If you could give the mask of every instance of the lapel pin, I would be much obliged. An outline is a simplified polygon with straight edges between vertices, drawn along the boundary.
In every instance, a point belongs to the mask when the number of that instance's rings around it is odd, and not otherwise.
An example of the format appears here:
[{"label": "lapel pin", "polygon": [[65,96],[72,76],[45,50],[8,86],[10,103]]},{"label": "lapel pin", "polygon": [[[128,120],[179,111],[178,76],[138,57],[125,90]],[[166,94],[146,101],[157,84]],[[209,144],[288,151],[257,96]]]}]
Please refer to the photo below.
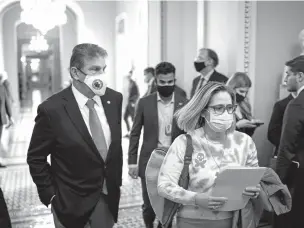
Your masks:
[{"label": "lapel pin", "polygon": [[184,103],[182,103],[180,101],[179,106],[180,106]]},{"label": "lapel pin", "polygon": [[112,102],[108,101],[107,100],[107,104],[110,104]]}]

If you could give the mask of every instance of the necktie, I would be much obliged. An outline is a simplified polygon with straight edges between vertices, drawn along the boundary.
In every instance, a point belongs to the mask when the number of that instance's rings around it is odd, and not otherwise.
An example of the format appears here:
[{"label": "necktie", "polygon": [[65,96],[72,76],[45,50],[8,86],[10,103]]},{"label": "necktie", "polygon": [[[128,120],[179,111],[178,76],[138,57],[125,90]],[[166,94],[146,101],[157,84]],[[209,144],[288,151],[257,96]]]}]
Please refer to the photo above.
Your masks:
[{"label": "necktie", "polygon": [[[89,110],[89,124],[91,132],[92,138],[100,154],[104,161],[106,160],[107,154],[107,146],[105,137],[104,132],[102,128],[102,126],[96,111],[94,107],[95,101],[91,99],[89,99],[86,104]],[[106,181],[104,178],[103,188],[103,192],[107,195]]]},{"label": "necktie", "polygon": [[196,94],[197,92],[204,84],[205,79],[202,77],[201,77],[196,89]]}]

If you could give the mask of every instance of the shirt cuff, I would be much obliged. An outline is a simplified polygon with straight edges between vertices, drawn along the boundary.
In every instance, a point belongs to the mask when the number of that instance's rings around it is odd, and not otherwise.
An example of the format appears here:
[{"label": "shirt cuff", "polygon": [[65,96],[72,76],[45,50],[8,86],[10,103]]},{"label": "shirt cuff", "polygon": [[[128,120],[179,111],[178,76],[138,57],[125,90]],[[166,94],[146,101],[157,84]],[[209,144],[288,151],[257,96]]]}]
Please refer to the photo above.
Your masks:
[{"label": "shirt cuff", "polygon": [[128,167],[131,168],[137,168],[139,166],[136,164],[129,164]]},{"label": "shirt cuff", "polygon": [[50,200],[50,205],[51,205],[53,198],[57,195],[53,195],[51,199]]}]

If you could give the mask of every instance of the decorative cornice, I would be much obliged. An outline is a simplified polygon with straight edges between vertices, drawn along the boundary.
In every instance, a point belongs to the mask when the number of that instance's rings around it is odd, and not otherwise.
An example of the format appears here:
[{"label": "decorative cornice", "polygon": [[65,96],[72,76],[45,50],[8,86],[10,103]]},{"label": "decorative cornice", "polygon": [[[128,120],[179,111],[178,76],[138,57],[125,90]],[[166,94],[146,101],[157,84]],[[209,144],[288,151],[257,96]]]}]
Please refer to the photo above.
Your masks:
[{"label": "decorative cornice", "polygon": [[250,46],[251,28],[250,30],[251,22],[250,24],[251,18],[251,12],[252,2],[250,1],[245,1],[244,8],[245,6],[244,15],[244,70],[247,74],[249,73],[250,61]]}]

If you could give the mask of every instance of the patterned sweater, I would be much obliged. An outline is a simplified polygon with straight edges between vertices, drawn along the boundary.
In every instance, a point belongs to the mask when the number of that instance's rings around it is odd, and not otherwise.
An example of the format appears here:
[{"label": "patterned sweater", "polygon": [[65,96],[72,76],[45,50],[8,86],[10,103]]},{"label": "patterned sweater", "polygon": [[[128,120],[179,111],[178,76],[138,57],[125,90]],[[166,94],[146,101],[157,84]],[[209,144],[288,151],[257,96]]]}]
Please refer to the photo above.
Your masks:
[{"label": "patterned sweater", "polygon": [[186,135],[181,135],[175,139],[168,151],[161,167],[158,180],[158,190],[160,195],[173,201],[183,204],[183,206],[178,213],[178,217],[197,219],[203,219],[214,220],[231,218],[234,212],[214,212],[208,209],[205,209],[195,205],[195,194],[202,193],[210,194],[212,190],[217,174],[225,167],[230,166],[239,166],[258,167],[257,153],[255,145],[251,137],[243,133],[236,131],[228,135],[225,145],[221,143],[212,141],[206,139],[203,128],[199,128],[194,131],[189,133],[192,137],[194,150],[192,156],[192,161],[189,167],[189,173],[190,179],[187,191],[178,185],[178,181],[184,164],[184,158],[186,147]]}]

